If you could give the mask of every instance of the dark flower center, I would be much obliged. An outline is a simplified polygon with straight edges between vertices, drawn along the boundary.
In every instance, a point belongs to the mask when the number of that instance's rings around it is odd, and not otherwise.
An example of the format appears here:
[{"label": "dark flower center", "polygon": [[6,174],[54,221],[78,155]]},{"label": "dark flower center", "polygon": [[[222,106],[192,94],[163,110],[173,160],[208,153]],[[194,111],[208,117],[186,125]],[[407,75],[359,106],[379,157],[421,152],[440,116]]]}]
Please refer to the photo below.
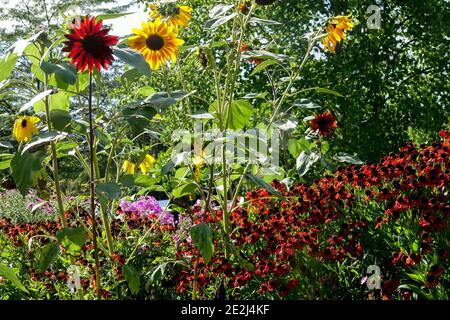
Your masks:
[{"label": "dark flower center", "polygon": [[317,123],[318,123],[318,126],[322,128],[328,126],[328,119],[324,118],[320,118],[322,119],[319,119]]},{"label": "dark flower center", "polygon": [[27,126],[27,120],[25,119],[23,119],[21,123],[22,128],[26,128]]},{"label": "dark flower center", "polygon": [[88,35],[83,38],[82,42],[82,46],[85,51],[90,54],[96,56],[100,56],[104,50],[104,45],[101,39],[101,38],[96,35]]},{"label": "dark flower center", "polygon": [[156,51],[157,51],[163,48],[164,44],[164,40],[161,36],[157,35],[150,35],[146,40],[146,46],[150,49]]}]

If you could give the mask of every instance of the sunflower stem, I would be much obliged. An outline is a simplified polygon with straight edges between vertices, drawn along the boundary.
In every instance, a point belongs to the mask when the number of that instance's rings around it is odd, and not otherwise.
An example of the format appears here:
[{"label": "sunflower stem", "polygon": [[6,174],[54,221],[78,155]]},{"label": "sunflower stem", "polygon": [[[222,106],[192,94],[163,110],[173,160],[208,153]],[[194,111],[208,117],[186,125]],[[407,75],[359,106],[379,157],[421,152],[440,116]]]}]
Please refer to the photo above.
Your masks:
[{"label": "sunflower stem", "polygon": [[[51,152],[52,162],[53,178],[55,186],[55,191],[57,199],[58,208],[60,216],[61,222],[63,228],[68,228],[68,223],[66,218],[65,213],[59,177],[58,163],[57,156],[56,148],[56,144],[53,140],[51,143]],[[47,126],[49,133],[52,129],[51,117],[50,108],[50,102],[48,96],[47,96],[44,103],[45,107]],[[82,288],[77,288],[77,293],[80,300],[84,299]],[[44,81],[44,91],[46,91],[48,87],[48,75],[46,75]],[[71,255],[70,259],[70,263],[75,266],[75,260]]]},{"label": "sunflower stem", "polygon": [[95,199],[95,174],[94,163],[95,159],[94,154],[94,126],[93,121],[92,98],[92,72],[89,72],[89,94],[88,98],[89,114],[89,140],[90,170],[90,201],[91,211],[92,227],[92,231],[94,250],[95,265],[96,281],[96,289],[97,299],[101,301],[101,285],[99,259],[99,255],[97,241],[97,223],[95,211],[96,210]]}]

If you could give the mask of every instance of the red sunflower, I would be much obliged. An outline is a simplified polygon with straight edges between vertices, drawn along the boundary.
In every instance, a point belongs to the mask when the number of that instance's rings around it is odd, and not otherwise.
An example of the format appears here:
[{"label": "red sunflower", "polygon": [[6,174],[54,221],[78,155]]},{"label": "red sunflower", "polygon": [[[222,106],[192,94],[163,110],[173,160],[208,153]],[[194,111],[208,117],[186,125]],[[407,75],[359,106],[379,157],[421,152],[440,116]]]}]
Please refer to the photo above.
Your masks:
[{"label": "red sunflower", "polygon": [[324,136],[325,137],[331,135],[333,132],[337,127],[337,122],[336,118],[330,111],[326,111],[326,112],[319,114],[313,119],[311,121],[311,125],[313,130],[316,131],[318,130],[320,135]]},{"label": "red sunflower", "polygon": [[64,36],[69,40],[65,42],[64,52],[70,52],[68,56],[71,60],[71,64],[75,64],[77,69],[82,72],[83,72],[87,67],[90,73],[95,67],[99,72],[101,67],[102,67],[106,70],[112,61],[114,60],[110,46],[117,44],[118,40],[118,36],[108,35],[110,29],[102,29],[103,24],[102,20],[96,21],[95,17],[85,16],[87,17],[77,20],[71,27],[71,32]]}]

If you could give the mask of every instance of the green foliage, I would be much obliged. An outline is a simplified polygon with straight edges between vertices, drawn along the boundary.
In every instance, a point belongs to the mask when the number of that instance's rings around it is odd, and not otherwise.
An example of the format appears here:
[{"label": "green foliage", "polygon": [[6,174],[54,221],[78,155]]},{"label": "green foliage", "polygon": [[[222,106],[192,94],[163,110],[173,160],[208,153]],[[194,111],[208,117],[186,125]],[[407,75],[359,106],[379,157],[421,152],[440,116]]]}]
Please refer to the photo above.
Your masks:
[{"label": "green foliage", "polygon": [[205,263],[205,264],[209,264],[210,261],[214,253],[213,237],[213,233],[209,226],[202,222],[191,229],[190,233],[193,241],[200,253]]}]

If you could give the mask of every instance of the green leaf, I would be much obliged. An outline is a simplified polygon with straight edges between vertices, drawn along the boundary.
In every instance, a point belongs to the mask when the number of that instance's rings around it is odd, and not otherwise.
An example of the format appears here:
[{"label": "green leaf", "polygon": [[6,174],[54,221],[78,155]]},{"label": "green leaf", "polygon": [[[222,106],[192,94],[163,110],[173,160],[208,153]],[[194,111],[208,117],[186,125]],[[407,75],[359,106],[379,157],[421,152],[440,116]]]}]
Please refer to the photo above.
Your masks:
[{"label": "green leaf", "polygon": [[[59,92],[55,94],[52,94],[49,99],[50,109],[51,110],[57,110],[55,109],[68,111],[69,109],[70,94],[69,94],[65,92]],[[36,113],[43,112],[45,112],[45,102],[42,100],[40,100],[34,104],[34,109]]]},{"label": "green leaf", "polygon": [[218,4],[211,9],[209,13],[209,18],[214,19],[212,18],[217,18],[223,16],[235,6],[232,4]]},{"label": "green leaf", "polygon": [[52,124],[55,129],[61,131],[67,131],[69,128],[70,123],[72,119],[71,115],[68,111],[64,110],[60,110],[56,109],[57,110],[51,110],[50,115]]},{"label": "green leaf", "polygon": [[321,145],[320,146],[322,154],[326,154],[329,151],[330,147],[329,142],[327,141],[321,141]]},{"label": "green leaf", "polygon": [[289,58],[289,56],[284,55],[280,54],[276,54],[265,50],[253,50],[251,51],[247,51],[242,54],[242,57],[245,59],[256,58],[265,60],[270,59],[278,60],[279,61],[283,61]]},{"label": "green leaf", "polygon": [[140,285],[140,278],[139,274],[136,270],[136,269],[128,265],[123,265],[122,268],[122,272],[125,279],[128,283],[128,286],[133,296],[139,293]]},{"label": "green leaf", "polygon": [[278,64],[278,62],[277,60],[269,59],[270,60],[266,60],[257,66],[250,75],[250,77],[255,75],[264,70],[268,67],[275,64]]},{"label": "green leaf", "polygon": [[143,187],[150,187],[154,185],[160,180],[157,178],[152,177],[148,175],[137,175],[134,179],[134,184]]},{"label": "green leaf", "polygon": [[296,140],[290,140],[288,144],[288,149],[291,155],[295,158],[297,158],[300,154],[302,151],[306,151],[310,150],[311,146],[310,144],[305,137],[300,138],[302,139]]},{"label": "green leaf", "polygon": [[250,102],[246,100],[236,100],[232,102],[229,114],[228,121],[228,128],[236,130],[237,129],[243,129],[250,119],[253,114],[253,108]]},{"label": "green leaf", "polygon": [[333,157],[336,161],[341,162],[349,163],[354,164],[361,164],[365,163],[358,158],[358,157],[342,152],[340,152]]},{"label": "green leaf", "polygon": [[97,185],[96,188],[96,194],[100,197],[105,198],[110,200],[119,199],[121,195],[121,190],[118,184],[117,184],[113,182],[110,182],[106,183],[102,183]]},{"label": "green leaf", "polygon": [[12,154],[0,154],[0,170],[4,170],[10,168],[11,164],[11,161],[14,155]]},{"label": "green leaf", "polygon": [[4,276],[7,280],[11,281],[15,287],[24,292],[29,293],[29,292],[22,283],[12,269],[2,264],[0,264],[0,274]]},{"label": "green leaf", "polygon": [[182,163],[184,161],[190,156],[190,152],[184,152],[177,154],[174,158],[168,161],[161,170],[162,175],[163,174],[167,174],[169,172],[178,165]]},{"label": "green leaf", "polygon": [[209,263],[214,253],[213,233],[210,227],[203,222],[193,227],[190,232],[191,237],[195,245],[199,251],[206,265]]},{"label": "green leaf", "polygon": [[156,115],[157,111],[151,106],[147,104],[143,104],[145,105],[131,106],[127,107],[122,110],[122,113],[126,120],[130,125],[138,128],[143,129],[147,128],[149,124],[151,119]]},{"label": "green leaf", "polygon": [[310,101],[307,99],[300,99],[294,102],[294,106],[304,109],[316,109],[321,108],[321,106],[315,103]]},{"label": "green leaf", "polygon": [[39,102],[46,97],[52,94],[53,92],[52,88],[51,90],[47,90],[38,94],[20,108],[19,113],[21,113],[25,111],[33,106],[37,103]]},{"label": "green leaf", "polygon": [[15,66],[19,56],[13,53],[8,53],[6,56],[1,59],[0,60],[0,81],[6,80],[11,74],[14,69]]},{"label": "green leaf", "polygon": [[272,25],[282,25],[282,23],[276,21],[270,20],[262,19],[255,17],[251,17],[250,22],[252,24]]},{"label": "green leaf", "polygon": [[24,196],[28,193],[28,191],[32,184],[33,180],[35,174],[42,169],[42,165],[45,155],[44,151],[29,152],[21,153],[19,149],[14,155],[11,161],[12,176],[20,193]]},{"label": "green leaf", "polygon": [[151,96],[152,94],[156,93],[155,89],[152,87],[148,86],[144,86],[140,88],[139,88],[137,93],[142,96],[147,97]]},{"label": "green leaf", "polygon": [[344,97],[344,96],[337,92],[336,91],[325,88],[321,88],[317,87],[313,89],[316,91],[322,93],[333,95],[339,97]]},{"label": "green leaf", "polygon": [[22,154],[23,154],[28,151],[35,150],[39,147],[43,145],[48,145],[50,142],[55,141],[61,139],[65,137],[65,134],[60,134],[56,131],[49,131],[51,132],[46,132],[35,135],[32,139],[24,148],[22,152]]},{"label": "green leaf", "polygon": [[158,92],[145,99],[144,102],[152,105],[158,108],[159,109],[164,109],[174,104],[178,101],[191,95],[197,91],[194,91],[187,93],[181,90],[177,90],[175,91],[171,91],[170,94],[166,92]]},{"label": "green leaf", "polygon": [[124,85],[128,85],[130,84],[142,76],[142,75],[136,68],[132,68],[121,75],[120,80]]},{"label": "green leaf", "polygon": [[300,177],[304,176],[316,162],[320,159],[320,156],[318,152],[307,150],[309,151],[303,151],[298,157],[296,163],[296,168],[298,173]]},{"label": "green leaf", "polygon": [[68,253],[75,256],[81,254],[81,248],[84,244],[86,240],[86,235],[84,229],[81,227],[74,228],[65,228],[62,230],[57,232],[56,236],[58,240],[64,247]]},{"label": "green leaf", "polygon": [[61,62],[57,64],[50,63],[46,61],[42,61],[41,64],[41,69],[48,75],[55,74],[59,80],[61,80],[66,83],[72,85],[76,84],[77,76],[77,71],[74,65],[72,65],[66,62]]},{"label": "green leaf", "polygon": [[196,184],[192,182],[187,182],[189,183],[185,183],[173,189],[172,194],[172,195],[174,198],[175,199],[180,198],[186,195],[188,195],[197,190],[197,188]]},{"label": "green leaf", "polygon": [[141,73],[146,76],[150,77],[151,75],[151,71],[149,65],[142,55],[131,49],[124,49],[116,48],[113,50],[113,54],[118,58],[124,62],[134,67],[135,68]]},{"label": "green leaf", "polygon": [[237,13],[235,12],[229,15],[211,19],[206,22],[204,26],[204,29],[208,30],[212,30],[217,28],[222,25],[223,25],[237,16]]},{"label": "green leaf", "polygon": [[418,295],[423,297],[427,299],[432,299],[432,296],[424,291],[423,289],[415,285],[409,284],[404,284],[397,287],[400,289],[410,290]]},{"label": "green leaf", "polygon": [[269,184],[266,182],[261,178],[251,174],[246,174],[247,177],[254,183],[258,186],[266,190],[270,193],[279,196],[281,196],[281,193],[274,188]]},{"label": "green leaf", "polygon": [[196,113],[198,114],[189,115],[191,118],[201,120],[209,120],[214,119],[214,116],[210,113]]},{"label": "green leaf", "polygon": [[54,242],[55,243],[49,243],[45,245],[41,252],[41,255],[38,264],[38,268],[40,272],[44,271],[48,269],[50,265],[59,253],[59,247],[58,243]]},{"label": "green leaf", "polygon": [[[228,116],[227,128],[236,130],[244,128],[249,121],[253,114],[253,109],[252,105],[249,101],[245,100],[236,100],[231,103],[231,108],[227,108],[226,113]],[[212,113],[218,113],[218,105],[217,101],[210,106],[209,111]]]},{"label": "green leaf", "polygon": [[97,21],[102,20],[107,20],[114,19],[129,15],[136,13],[134,12],[127,12],[125,13],[108,13],[97,15],[96,18]]}]

